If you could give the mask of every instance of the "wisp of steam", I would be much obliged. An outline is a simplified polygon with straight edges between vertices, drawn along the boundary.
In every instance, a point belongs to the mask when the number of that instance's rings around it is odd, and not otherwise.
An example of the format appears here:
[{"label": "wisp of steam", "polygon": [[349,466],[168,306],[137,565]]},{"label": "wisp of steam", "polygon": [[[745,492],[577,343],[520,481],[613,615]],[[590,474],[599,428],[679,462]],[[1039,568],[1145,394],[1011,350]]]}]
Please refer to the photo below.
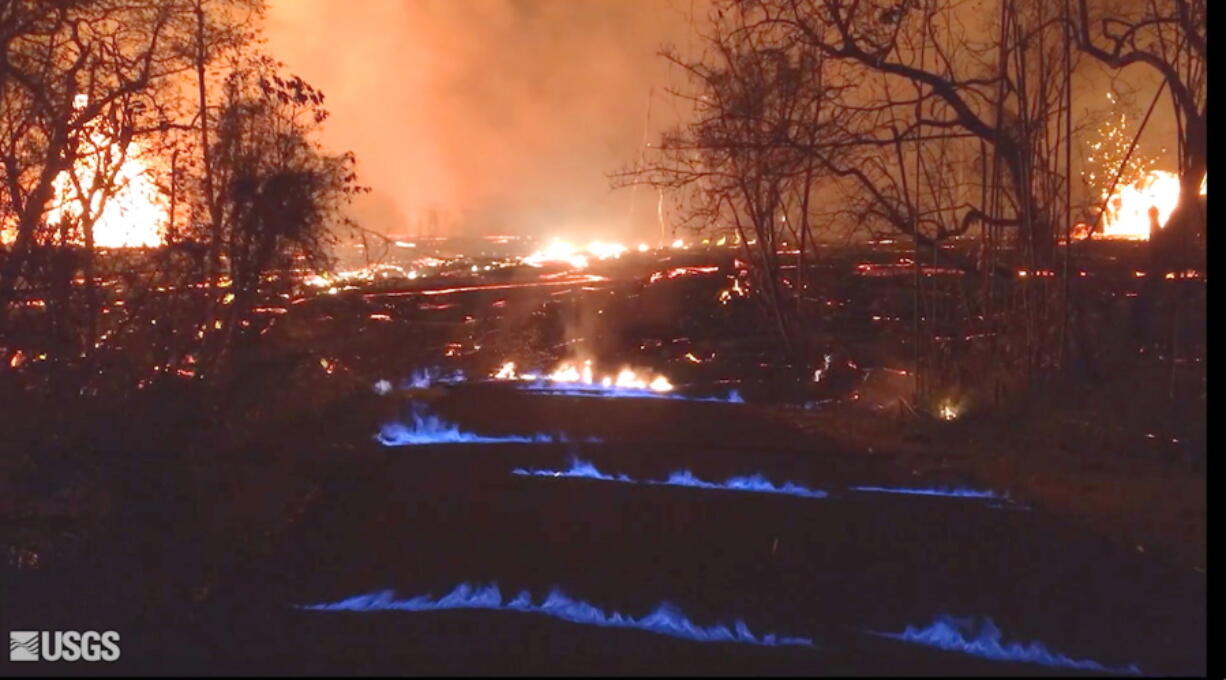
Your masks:
[{"label": "wisp of steam", "polygon": [[571,598],[555,587],[540,603],[534,602],[528,591],[522,591],[515,597],[505,600],[496,584],[480,586],[463,583],[458,585],[449,593],[437,599],[424,595],[406,599],[396,599],[393,591],[387,590],[357,596],[331,603],[298,606],[299,609],[322,611],[374,611],[393,610],[413,612],[464,609],[498,610],[541,614],[577,624],[636,629],[701,642],[724,642],[771,646],[813,646],[811,639],[770,634],[756,635],[739,618],[730,624],[699,625],[693,622],[679,609],[667,603],[662,603],[653,611],[641,617],[606,611],[592,604]]}]

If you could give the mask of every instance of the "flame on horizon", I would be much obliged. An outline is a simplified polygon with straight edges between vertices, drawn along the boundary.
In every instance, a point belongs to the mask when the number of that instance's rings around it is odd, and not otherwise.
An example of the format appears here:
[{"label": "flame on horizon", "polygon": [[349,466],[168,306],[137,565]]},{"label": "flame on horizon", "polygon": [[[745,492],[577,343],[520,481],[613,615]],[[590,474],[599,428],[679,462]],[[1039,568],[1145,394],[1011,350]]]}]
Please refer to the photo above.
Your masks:
[{"label": "flame on horizon", "polygon": [[628,247],[620,243],[613,242],[593,241],[582,248],[560,239],[553,239],[550,243],[522,259],[522,263],[535,267],[540,267],[546,264],[566,264],[575,269],[586,269],[593,259],[600,260],[616,259],[630,251]]}]

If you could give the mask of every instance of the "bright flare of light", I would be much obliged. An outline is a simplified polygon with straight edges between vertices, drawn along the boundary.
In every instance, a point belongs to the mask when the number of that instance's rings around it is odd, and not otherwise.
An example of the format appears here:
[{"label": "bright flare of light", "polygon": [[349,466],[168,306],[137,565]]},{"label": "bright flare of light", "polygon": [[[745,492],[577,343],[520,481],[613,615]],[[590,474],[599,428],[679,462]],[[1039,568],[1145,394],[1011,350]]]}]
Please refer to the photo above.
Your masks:
[{"label": "bright flare of light", "polygon": [[648,388],[656,392],[667,392],[673,389],[672,383],[662,376],[657,376],[648,384]]},{"label": "bright flare of light", "polygon": [[[47,224],[56,224],[63,220],[75,221],[82,216],[82,203],[88,198],[88,214],[97,218],[93,225],[94,246],[105,248],[155,247],[164,243],[163,230],[168,221],[168,211],[163,197],[151,175],[148,154],[134,141],[125,148],[96,128],[81,143],[73,172],[85,195],[78,191],[69,172],[61,172],[53,182],[53,197],[46,218]],[[113,171],[110,195],[103,206],[103,191],[89,191],[96,181],[105,181]],[[78,95],[73,105],[79,110],[89,103],[86,95]],[[122,162],[117,169],[107,167]],[[84,243],[83,235],[77,242]],[[99,171],[105,175],[98,179]]]},{"label": "bright flare of light", "polygon": [[514,362],[509,361],[504,363],[494,375],[495,378],[501,380],[508,380],[516,378],[515,366]]},{"label": "bright flare of light", "polygon": [[[615,374],[597,377],[591,360],[586,360],[580,364],[565,362],[543,376],[543,380],[549,383],[565,385],[569,384],[598,385],[627,389],[648,390],[656,392],[668,392],[673,390],[673,386],[669,380],[660,374],[650,377],[640,375],[630,368],[624,367]],[[537,380],[537,376],[533,374],[519,375],[515,373],[513,362],[508,362],[492,377],[503,380],[513,379],[526,380]]]},{"label": "bright flare of light", "polygon": [[530,266],[539,267],[547,263],[564,263],[576,269],[582,269],[588,267],[592,259],[603,260],[619,258],[630,249],[626,246],[616,242],[593,241],[583,248],[578,247],[559,239],[555,239],[544,247],[523,258],[522,261]]},{"label": "bright flare of light", "polygon": [[587,251],[599,259],[607,259],[619,257],[629,250],[627,247],[618,243],[610,243],[595,241],[588,245]]},{"label": "bright flare of light", "polygon": [[674,393],[675,387],[666,376],[642,374],[626,366],[611,374],[598,374],[590,359],[580,363],[566,361],[547,373],[519,372],[514,361],[504,362],[490,377],[497,381],[519,382],[522,389],[546,394],[591,397],[660,398],[705,402],[745,403],[738,391],[734,389],[722,396],[693,396]]},{"label": "bright flare of light", "polygon": [[[1134,240],[1147,240],[1150,235],[1150,208],[1157,208],[1159,226],[1163,228],[1179,201],[1180,183],[1177,175],[1166,171],[1155,170],[1147,173],[1131,185],[1117,188],[1116,192],[1107,200],[1103,218],[1102,236],[1106,238]],[[1207,183],[1202,181],[1201,194],[1205,194]]]},{"label": "bright flare of light", "polygon": [[523,263],[537,267],[547,263],[565,263],[575,268],[586,268],[589,260],[583,255],[571,244],[556,239],[544,247],[523,258]]},{"label": "bright flare of light", "polygon": [[951,421],[957,419],[960,415],[959,410],[952,402],[946,402],[941,404],[938,410],[938,415],[942,420]]}]

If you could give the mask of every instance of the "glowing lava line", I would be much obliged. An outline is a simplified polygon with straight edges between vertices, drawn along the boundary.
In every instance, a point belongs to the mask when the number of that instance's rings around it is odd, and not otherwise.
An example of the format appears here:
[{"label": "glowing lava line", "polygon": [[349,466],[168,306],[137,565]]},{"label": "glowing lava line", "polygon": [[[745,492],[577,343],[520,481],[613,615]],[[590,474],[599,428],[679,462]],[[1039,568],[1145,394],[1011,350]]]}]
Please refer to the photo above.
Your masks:
[{"label": "glowing lava line", "polygon": [[777,486],[760,474],[728,478],[724,483],[709,482],[696,477],[688,470],[673,471],[666,480],[636,480],[625,475],[614,476],[603,473],[590,462],[572,458],[571,467],[566,470],[550,470],[517,468],[512,470],[512,474],[523,476],[584,478],[635,484],[677,486],[696,488],[790,495],[811,498],[826,498],[826,492],[807,488],[789,481]]},{"label": "glowing lava line", "polygon": [[745,403],[738,390],[732,389],[724,396],[701,397],[676,394],[672,383],[665,376],[642,374],[629,367],[623,367],[615,374],[597,375],[591,359],[581,362],[564,362],[548,373],[535,372],[521,373],[517,371],[515,361],[506,361],[491,377],[493,381],[514,383],[519,390],[543,394],[563,396],[610,398],[636,398],[669,399],[704,402]]},{"label": "glowing lava line", "polygon": [[868,631],[872,634],[997,661],[1032,663],[1048,666],[1098,671],[1115,674],[1141,674],[1141,670],[1134,664],[1121,668],[1110,668],[1091,660],[1077,660],[1049,650],[1040,642],[1021,643],[1015,642],[1003,643],[1001,631],[990,618],[985,618],[978,626],[975,618],[961,619],[943,614],[927,627],[921,629],[909,626],[901,633],[883,633]]},{"label": "glowing lava line", "polygon": [[741,404],[745,403],[739,392],[733,388],[726,396],[699,397],[654,391],[649,389],[607,387],[598,384],[565,386],[545,381],[516,385],[516,390],[555,396],[610,398],[631,398],[676,400],[698,402],[711,402]]},{"label": "glowing lava line", "polygon": [[963,487],[955,488],[919,488],[864,486],[850,487],[855,491],[865,492],[931,496],[992,499],[1006,500],[1006,496],[1002,496],[991,490],[980,490]]},{"label": "glowing lava line", "polygon": [[600,283],[610,281],[607,277],[591,274],[586,274],[567,278],[563,280],[537,281],[515,283],[481,284],[430,289],[418,289],[402,291],[372,293],[364,294],[363,298],[369,300],[381,298],[421,295],[428,296],[446,295],[458,293],[491,290],[506,290],[541,287],[570,286],[586,284]]},{"label": "glowing lava line", "polygon": [[468,609],[498,610],[542,614],[577,624],[636,629],[701,642],[728,642],[768,646],[796,645],[813,647],[812,641],[806,638],[778,636],[774,634],[755,635],[740,618],[729,625],[718,624],[703,626],[693,623],[677,607],[663,602],[652,612],[639,618],[616,612],[609,613],[589,603],[571,598],[555,587],[540,604],[534,602],[526,590],[506,602],[495,584],[482,587],[462,583],[441,598],[433,599],[428,595],[396,600],[392,591],[388,590],[353,597],[333,603],[297,606],[301,609],[320,611],[426,611]]},{"label": "glowing lava line", "polygon": [[[413,402],[410,408],[411,423],[393,422],[383,425],[376,439],[385,446],[427,445],[432,444],[478,444],[501,443],[551,443],[568,441],[564,434],[552,435],[540,433],[527,436],[514,435],[498,436],[488,436],[460,430],[458,426],[445,421],[437,415],[430,412],[424,404]],[[586,441],[595,443],[600,440],[590,439]]]}]

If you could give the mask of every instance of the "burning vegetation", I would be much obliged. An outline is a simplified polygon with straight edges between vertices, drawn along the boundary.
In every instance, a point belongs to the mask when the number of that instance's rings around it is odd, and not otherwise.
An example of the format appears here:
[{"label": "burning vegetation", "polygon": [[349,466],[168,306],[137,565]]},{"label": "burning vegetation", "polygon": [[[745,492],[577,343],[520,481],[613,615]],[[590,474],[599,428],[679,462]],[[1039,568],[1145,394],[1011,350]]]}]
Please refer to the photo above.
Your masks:
[{"label": "burning vegetation", "polygon": [[[549,525],[581,504],[573,484],[633,508],[660,508],[661,545],[702,529],[696,507],[719,509],[747,546],[744,562],[801,573],[830,556],[813,547],[847,527],[792,535],[778,508],[911,502],[940,528],[953,511],[1029,510],[1036,497],[1125,543],[1130,556],[1164,544],[1183,575],[1205,566],[1199,488],[1206,458],[1207,204],[1204,2],[1150,3],[1140,14],[1115,16],[1094,2],[1001,3],[989,14],[969,3],[710,0],[696,49],[662,55],[687,81],[667,89],[686,115],[611,175],[613,186],[652,189],[659,235],[555,229],[546,240],[520,234],[388,233],[388,224],[354,223],[358,159],[319,141],[330,120],[323,93],[262,51],[263,0],[16,1],[0,9],[0,166],[0,396],[8,416],[0,424],[0,514],[14,524],[8,567],[16,572],[109,563],[116,538],[138,523],[132,567],[157,550],[165,612],[250,592],[226,580],[275,572],[269,554],[291,563],[327,540],[297,533],[314,500],[388,486],[399,504],[378,518],[445,507],[437,526],[416,522],[420,545],[451,546],[453,518],[505,513],[483,494],[542,493],[547,551],[589,540],[583,530]],[[292,605],[303,612],[501,610],[699,641],[807,649],[818,644],[795,612],[761,622],[714,621],[713,608],[605,608],[554,590],[513,596],[441,573],[456,588],[402,599],[389,590],[337,600],[337,583]],[[1096,671],[1140,672],[1138,666],[1006,639],[995,623],[940,615],[924,629],[869,611],[856,629],[866,636],[984,659]],[[1139,62],[1155,72],[1154,102],[1138,126],[1118,112],[1083,114],[1075,84],[1094,67],[1114,72]],[[1146,128],[1159,101],[1177,111],[1169,153]],[[411,462],[411,492],[371,471]],[[521,575],[535,571],[527,549],[506,559]],[[505,533],[508,543],[539,529],[534,516]],[[1134,540],[1136,526],[1179,528]],[[1137,499],[1177,498],[1156,511]],[[507,506],[530,516],[536,497]]]}]

